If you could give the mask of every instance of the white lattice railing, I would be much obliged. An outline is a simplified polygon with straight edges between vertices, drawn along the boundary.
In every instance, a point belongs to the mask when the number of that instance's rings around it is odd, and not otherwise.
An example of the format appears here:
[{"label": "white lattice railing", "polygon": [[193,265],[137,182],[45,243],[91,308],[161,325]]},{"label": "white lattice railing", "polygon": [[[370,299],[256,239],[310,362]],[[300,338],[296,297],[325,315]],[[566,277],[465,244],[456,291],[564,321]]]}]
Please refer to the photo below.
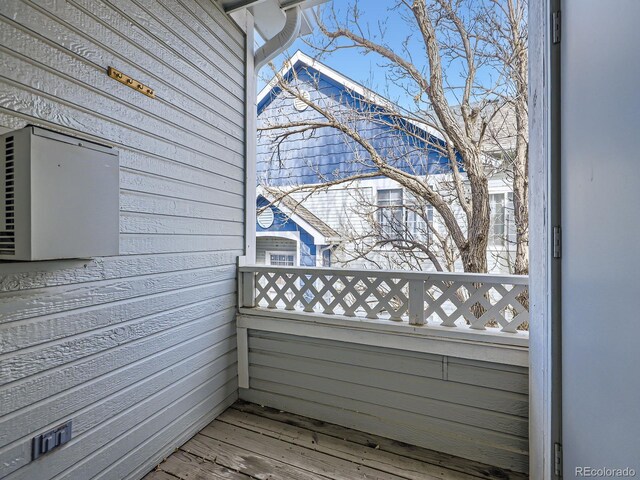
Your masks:
[{"label": "white lattice railing", "polygon": [[519,329],[526,329],[529,321],[528,306],[528,276],[454,273],[430,273],[399,271],[341,269],[306,267],[281,267],[254,265],[239,267],[242,284],[240,306],[309,312],[405,322],[414,325],[432,324],[448,327],[462,327],[480,330],[492,327],[504,332],[515,332]]}]

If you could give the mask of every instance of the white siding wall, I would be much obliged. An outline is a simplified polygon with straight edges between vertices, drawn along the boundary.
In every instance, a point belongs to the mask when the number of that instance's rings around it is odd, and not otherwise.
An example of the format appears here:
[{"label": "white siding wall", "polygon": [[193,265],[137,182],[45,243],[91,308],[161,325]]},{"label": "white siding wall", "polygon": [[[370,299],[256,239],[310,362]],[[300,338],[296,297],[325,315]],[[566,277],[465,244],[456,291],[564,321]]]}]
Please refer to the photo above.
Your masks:
[{"label": "white siding wall", "polygon": [[[376,220],[375,212],[377,201],[377,190],[382,189],[402,188],[398,183],[387,178],[377,178],[368,180],[362,180],[346,185],[341,185],[319,190],[313,193],[295,192],[292,197],[302,202],[302,205],[346,238],[360,237],[366,234],[373,234],[371,219]],[[355,268],[385,268],[389,267],[398,268],[399,263],[389,253],[393,248],[387,245],[369,253],[366,258],[348,262],[348,266]],[[488,268],[490,273],[508,273],[508,258],[513,258],[515,251],[515,244],[508,250],[502,247],[488,246]],[[490,193],[505,193],[511,191],[506,178],[497,175],[489,181]],[[462,208],[452,205],[453,210],[461,225],[466,225],[466,219]],[[434,225],[439,231],[446,233],[445,227],[435,213]],[[338,265],[344,260],[341,253],[333,253],[332,263]],[[343,250],[354,252],[355,248],[352,243],[347,242],[343,244]],[[436,270],[431,263],[427,261],[421,269],[428,271]],[[459,260],[456,265],[457,272],[464,270]]]},{"label": "white siding wall", "polygon": [[298,243],[294,240],[275,237],[257,237],[256,246],[256,263],[263,265],[267,263],[266,258],[266,252],[295,252],[297,260],[299,264],[299,258]]},{"label": "white siding wall", "polygon": [[526,472],[528,467],[528,374],[526,368],[362,345],[250,330],[249,342],[249,367],[250,389],[240,389],[240,396],[245,400],[394,439],[503,468]]},{"label": "white siding wall", "polygon": [[[244,220],[244,34],[209,0],[119,0],[29,1],[5,0],[0,3],[0,132],[5,132],[32,123],[112,145],[121,153],[120,257],[29,263],[0,263],[0,477],[10,480],[56,478],[138,478],[235,400],[237,393],[235,339],[236,257],[242,253]],[[73,421],[73,441],[31,463],[31,437],[69,419]],[[152,100],[109,78],[105,72],[109,64],[152,87],[158,96]]]}]

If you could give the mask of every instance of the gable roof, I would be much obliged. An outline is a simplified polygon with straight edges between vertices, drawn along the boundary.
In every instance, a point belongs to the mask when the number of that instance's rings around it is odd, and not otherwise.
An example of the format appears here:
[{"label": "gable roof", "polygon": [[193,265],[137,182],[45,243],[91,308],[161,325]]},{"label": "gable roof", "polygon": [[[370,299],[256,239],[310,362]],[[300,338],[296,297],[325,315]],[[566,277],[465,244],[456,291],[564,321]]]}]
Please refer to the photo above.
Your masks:
[{"label": "gable roof", "polygon": [[292,220],[311,234],[316,242],[316,244],[333,244],[340,241],[340,234],[335,230],[311,212],[298,201],[288,195],[281,195],[279,190],[263,186],[258,188],[258,196],[262,196],[273,205],[279,209]]},{"label": "gable roof", "polygon": [[[436,130],[412,119],[410,114],[383,97],[303,53],[298,51],[279,73],[286,82],[297,80],[309,85],[311,95],[346,111],[362,112],[358,127],[369,136],[367,138],[381,155],[385,156],[394,167],[419,175],[442,173],[450,171],[450,160],[446,154],[445,141]],[[271,185],[304,184],[318,184],[330,179],[376,173],[377,168],[371,161],[365,148],[329,126],[312,130],[307,137],[294,131],[292,136],[286,136],[275,143],[270,135],[279,134],[273,129],[265,136],[259,134],[257,155],[258,173],[265,174],[262,183]],[[312,109],[297,109],[294,102],[287,103],[284,111],[282,102],[288,99],[276,77],[260,93],[258,99],[258,124],[284,118],[291,114],[304,120],[318,114]],[[277,156],[279,164],[274,168],[273,160]]]},{"label": "gable roof", "polygon": [[[279,73],[284,79],[292,77],[292,70],[309,69],[314,70],[326,80],[359,96],[369,103],[391,112],[407,113],[409,118],[404,119],[407,123],[440,140],[444,140],[442,134],[436,129],[410,117],[410,113],[406,112],[393,102],[313,58],[298,50],[289,61],[285,63]],[[503,153],[514,149],[516,137],[515,112],[511,104],[507,103],[499,107],[499,113],[493,117],[487,128],[488,136],[486,142],[485,153],[490,155]],[[276,98],[280,90],[277,84],[277,74],[259,93],[257,99],[258,115]]]},{"label": "gable roof", "polygon": [[[384,111],[411,115],[393,102],[313,58],[298,50],[284,65],[279,72],[280,77],[287,79],[292,77],[293,71],[307,70],[313,70],[325,80],[348,91],[353,95],[364,99],[366,103],[380,107]],[[257,97],[257,108],[258,116],[275,99],[280,92],[277,79],[279,75],[275,75],[272,79],[259,93]],[[444,137],[434,128],[410,118],[405,118],[404,121],[424,132],[426,136],[433,136],[440,140]]]}]

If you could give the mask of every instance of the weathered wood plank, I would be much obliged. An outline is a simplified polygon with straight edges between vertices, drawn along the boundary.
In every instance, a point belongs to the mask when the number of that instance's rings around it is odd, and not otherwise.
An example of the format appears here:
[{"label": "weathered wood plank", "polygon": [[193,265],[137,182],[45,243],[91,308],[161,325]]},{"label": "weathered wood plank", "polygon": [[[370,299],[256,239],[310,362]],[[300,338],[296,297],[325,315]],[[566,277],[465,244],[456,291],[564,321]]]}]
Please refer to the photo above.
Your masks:
[{"label": "weathered wood plank", "polygon": [[[492,480],[496,478],[507,478],[494,471],[496,468],[444,453],[417,447],[384,437],[347,428],[336,424],[318,420],[275,409],[241,401],[237,401],[232,408],[236,410],[296,427],[340,440],[345,440],[351,443],[374,449],[378,452],[385,452],[405,458],[453,470],[473,476]],[[513,473],[511,478],[524,478],[522,474]]]},{"label": "weathered wood plank", "polygon": [[175,477],[184,480],[202,479],[221,480],[247,480],[251,477],[226,468],[209,461],[201,459],[183,451],[178,451],[169,457],[160,467],[163,471],[171,473]]},{"label": "weathered wood plank", "polygon": [[[233,403],[237,397],[237,392],[232,388],[238,384],[232,380],[220,387],[207,397],[202,396],[207,393],[208,389],[203,387],[202,392],[193,390],[197,403],[193,406],[194,400],[180,404],[184,400],[178,399],[176,407],[183,407],[183,415],[178,418],[171,415],[166,416],[167,421],[165,425],[157,420],[165,418],[163,412],[168,413],[172,407],[159,410],[159,414],[153,415],[142,423],[145,428],[134,430],[125,437],[117,441],[114,449],[118,455],[114,463],[103,454],[104,448],[94,453],[92,457],[84,461],[64,476],[65,480],[75,480],[75,478],[90,478],[98,480],[110,480],[114,478],[126,478],[132,467],[140,464],[142,460],[159,451],[164,451],[168,453],[166,446],[172,440],[176,441],[172,445],[180,445],[189,437],[184,435],[185,432],[193,435],[206,424],[206,420],[210,420]],[[145,431],[151,433],[145,437]]]},{"label": "weathered wood plank", "polygon": [[[189,424],[185,427],[182,419],[167,426],[145,441],[132,448],[123,456],[96,476],[94,480],[110,480],[114,478],[121,478],[138,479],[178,449],[175,447],[182,445],[229,407],[237,400],[237,391],[233,391],[227,398],[218,403],[216,407],[206,409],[207,401],[202,402],[188,412]],[[145,459],[142,463],[141,458]]]},{"label": "weathered wood plank", "polygon": [[243,448],[199,434],[181,446],[180,450],[215,463],[251,477],[265,480],[275,478],[282,480],[318,480],[317,474],[308,471],[268,457],[259,457]]},{"label": "weathered wood plank", "polygon": [[[427,429],[417,428],[425,426],[423,420],[414,418],[409,422],[403,421],[399,423],[389,416],[388,409],[372,413],[361,409],[357,411],[345,409],[342,402],[335,404],[327,403],[327,399],[313,392],[314,398],[310,400],[279,393],[272,393],[273,386],[252,378],[252,388],[240,390],[241,399],[263,405],[267,405],[285,411],[318,419],[330,418],[333,423],[358,430],[366,431],[379,436],[395,439],[405,445],[414,445],[465,458],[474,461],[494,465],[500,468],[523,472],[528,468],[528,459],[526,453],[526,445],[519,445],[518,452],[512,449],[504,450],[496,446],[490,447],[467,437],[441,437],[448,434],[447,430],[437,435],[427,424]],[[304,391],[297,388],[295,394]],[[336,400],[335,396],[331,396],[330,400]],[[393,413],[401,411],[396,409]]]},{"label": "weathered wood plank", "polygon": [[352,480],[359,479],[396,480],[401,477],[367,467],[358,465],[332,456],[300,447],[272,438],[218,421],[214,421],[202,430],[200,434],[240,447],[256,454],[284,462],[294,466],[308,470],[320,475],[336,479]]},{"label": "weathered wood plank", "polygon": [[[499,443],[512,442],[511,437],[504,438],[500,435],[495,436],[494,432],[526,438],[528,433],[528,422],[526,418],[489,409],[483,406],[475,407],[458,404],[456,397],[432,399],[431,391],[439,389],[438,385],[432,385],[423,389],[416,380],[416,390],[412,392],[397,391],[390,375],[380,379],[380,383],[375,385],[371,381],[366,384],[339,381],[334,378],[324,378],[317,375],[295,372],[291,370],[274,372],[267,369],[260,370],[251,366],[250,371],[251,383],[254,378],[284,384],[291,388],[286,389],[290,394],[297,387],[339,397],[336,401],[357,411],[365,406],[356,407],[350,402],[370,404],[388,409],[389,416],[394,415],[399,422],[401,416],[414,417],[418,423],[422,419],[413,415],[423,416],[422,421],[431,424],[431,428],[442,430],[453,435],[462,434],[484,437],[487,442],[494,440]],[[471,397],[476,394],[475,389],[467,389],[466,395]],[[402,413],[395,413],[398,405],[402,405]],[[375,371],[370,371],[369,376],[376,376]],[[291,363],[299,361],[290,359]],[[307,393],[300,393],[306,397]],[[451,426],[448,422],[455,422]]]},{"label": "weathered wood plank", "polygon": [[349,431],[344,428],[344,438],[338,438],[314,431],[305,429],[235,409],[230,409],[219,416],[217,420],[223,422],[258,433],[316,451],[359,464],[365,465],[409,479],[418,480],[432,480],[446,478],[450,480],[469,480],[477,477],[455,471],[380,450],[374,446],[367,446],[349,441],[348,437]]},{"label": "weathered wood plank", "polygon": [[175,476],[160,470],[154,470],[145,476],[143,480],[177,480],[175,479],[179,477],[175,477]]},{"label": "weathered wood plank", "polygon": [[[305,378],[300,374],[289,372],[290,380],[286,381],[282,376],[271,374],[271,379],[267,380],[262,376],[253,376],[254,370],[250,368],[251,387],[255,389],[308,401],[315,399],[324,405],[364,414],[395,426],[399,430],[413,431],[417,435],[422,432],[423,442],[432,442],[420,446],[453,453],[462,444],[475,453],[489,455],[494,450],[501,450],[522,454],[527,452],[526,430],[521,423],[502,420],[500,427],[478,426],[477,423],[490,423],[478,419],[479,415],[468,420],[466,414],[468,410],[462,409],[460,416],[455,416],[450,409],[442,413],[426,408],[421,413],[416,407],[422,401],[428,405],[429,400],[418,397],[411,399],[402,395],[392,395],[374,388],[365,389],[318,380],[319,385],[315,389],[309,381],[315,381],[318,377]],[[404,401],[411,403],[405,409]],[[391,403],[394,398],[398,403]]]}]

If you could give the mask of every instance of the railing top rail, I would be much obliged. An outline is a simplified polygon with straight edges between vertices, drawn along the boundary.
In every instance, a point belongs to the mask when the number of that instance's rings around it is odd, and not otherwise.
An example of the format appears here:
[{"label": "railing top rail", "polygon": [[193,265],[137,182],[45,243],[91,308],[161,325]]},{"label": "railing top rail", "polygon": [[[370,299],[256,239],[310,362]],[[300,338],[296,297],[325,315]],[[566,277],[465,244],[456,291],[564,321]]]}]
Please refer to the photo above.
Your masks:
[{"label": "railing top rail", "polygon": [[433,272],[424,272],[400,270],[388,270],[366,269],[315,267],[301,267],[281,266],[259,265],[239,265],[239,272],[279,272],[300,275],[307,275],[311,274],[324,275],[353,275],[374,277],[390,279],[399,278],[409,280],[419,280],[426,281],[431,279],[436,280],[446,280],[462,282],[481,283],[500,283],[514,285],[528,285],[528,276],[524,275],[503,275],[467,273]]}]

